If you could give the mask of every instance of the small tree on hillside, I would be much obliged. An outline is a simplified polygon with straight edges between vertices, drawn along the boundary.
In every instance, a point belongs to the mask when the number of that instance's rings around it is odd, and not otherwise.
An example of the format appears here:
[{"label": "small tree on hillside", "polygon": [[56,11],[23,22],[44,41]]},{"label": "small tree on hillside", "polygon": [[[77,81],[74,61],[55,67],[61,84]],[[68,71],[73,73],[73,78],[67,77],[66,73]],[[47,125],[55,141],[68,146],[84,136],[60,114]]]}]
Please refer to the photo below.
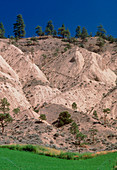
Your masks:
[{"label": "small tree on hillside", "polygon": [[76,141],[77,139],[76,143],[77,145],[81,145],[81,141],[87,136],[85,135],[81,132],[78,132],[76,135]]},{"label": "small tree on hillside", "polygon": [[48,35],[53,35],[54,33],[54,25],[53,25],[51,20],[49,21],[48,22],[45,30],[45,34]]},{"label": "small tree on hillside", "polygon": [[97,29],[98,29],[96,33],[96,36],[103,37],[101,38],[106,38],[106,31],[101,24],[98,26],[97,25]]},{"label": "small tree on hillside", "polygon": [[74,121],[71,125],[70,130],[71,133],[75,135],[78,131],[79,133],[78,126]]},{"label": "small tree on hillside", "polygon": [[63,111],[65,112],[61,112],[59,115],[58,120],[58,127],[60,127],[66,124],[68,124],[72,122],[71,116],[67,111]]},{"label": "small tree on hillside", "polygon": [[17,114],[20,112],[20,108],[18,107],[19,108],[14,108],[13,111],[14,113],[14,117],[19,115]]},{"label": "small tree on hillside", "polygon": [[58,36],[59,34],[62,38],[66,38],[64,37],[69,38],[70,36],[70,32],[68,28],[66,29],[65,30],[65,26],[66,25],[62,24],[62,27],[58,28]]},{"label": "small tree on hillside", "polygon": [[60,35],[63,39],[65,36],[65,26],[66,25],[62,24],[62,27],[58,28],[58,35]]},{"label": "small tree on hillside", "polygon": [[43,35],[42,28],[42,27],[38,25],[35,29],[36,30],[36,34],[39,36],[42,36]]},{"label": "small tree on hillside", "polygon": [[115,38],[111,35],[107,37],[107,40],[111,42],[109,43],[113,43],[115,40]]},{"label": "small tree on hillside", "polygon": [[12,24],[14,25],[13,29],[14,27],[14,32],[13,30],[15,38],[20,38],[25,37],[25,26],[24,21],[21,14],[20,14],[18,15],[17,16],[16,23]]},{"label": "small tree on hillside", "polygon": [[70,32],[68,28],[67,29],[66,31],[65,29],[64,37],[69,38],[70,36]]},{"label": "small tree on hillside", "polygon": [[77,146],[77,145],[81,145],[81,141],[87,136],[85,135],[81,132],[79,131],[78,126],[74,121],[71,125],[70,130],[71,134],[73,134],[75,139],[76,140],[74,144]]},{"label": "small tree on hillside", "polygon": [[80,38],[81,36],[81,27],[79,26],[77,26],[76,31],[76,35],[75,36],[76,38]]},{"label": "small tree on hillside", "polygon": [[81,38],[84,40],[88,37],[88,33],[86,28],[84,27],[83,26],[81,34]]},{"label": "small tree on hillside", "polygon": [[5,31],[4,26],[2,22],[0,22],[0,38],[4,38],[5,36],[4,37]]},{"label": "small tree on hillside", "polygon": [[96,46],[97,44],[100,48],[101,51],[105,43],[105,40],[101,37],[100,36],[97,40]]},{"label": "small tree on hillside", "polygon": [[2,98],[4,99],[1,99],[0,106],[0,113],[1,111],[0,116],[0,120],[2,131],[2,135],[4,131],[4,128],[8,123],[13,121],[12,117],[10,116],[9,111],[10,109],[9,108],[10,104],[8,102],[6,98]]},{"label": "small tree on hillside", "polygon": [[93,127],[89,129],[89,131],[92,137],[92,141],[94,144],[95,140],[95,136],[97,135],[98,130]]},{"label": "small tree on hillside", "polygon": [[53,36],[57,36],[57,31],[55,30],[54,29]]},{"label": "small tree on hillside", "polygon": [[43,120],[46,120],[47,119],[45,114],[40,114],[40,117],[39,118]]},{"label": "small tree on hillside", "polygon": [[77,105],[74,101],[72,104],[72,108],[74,111],[77,110]]}]

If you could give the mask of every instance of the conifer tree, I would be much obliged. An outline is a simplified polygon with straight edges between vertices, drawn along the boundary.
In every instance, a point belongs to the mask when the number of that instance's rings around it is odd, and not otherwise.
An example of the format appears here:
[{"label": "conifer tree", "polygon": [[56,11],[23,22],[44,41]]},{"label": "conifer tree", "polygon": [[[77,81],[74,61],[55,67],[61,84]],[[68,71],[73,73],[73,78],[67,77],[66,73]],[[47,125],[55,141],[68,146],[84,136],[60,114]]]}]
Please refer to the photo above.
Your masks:
[{"label": "conifer tree", "polygon": [[62,24],[62,27],[58,28],[58,35],[62,36],[63,39],[65,37],[64,33],[65,35],[65,26],[66,25]]},{"label": "conifer tree", "polygon": [[65,32],[64,36],[68,38],[70,37],[70,32],[68,28],[67,27],[67,31],[66,29]]},{"label": "conifer tree", "polygon": [[57,36],[57,31],[55,30],[54,29],[53,36]]},{"label": "conifer tree", "polygon": [[13,30],[15,38],[20,38],[25,37],[25,26],[24,21],[21,14],[20,14],[18,15],[17,16],[16,23],[12,24],[14,25],[13,29],[14,27],[14,32]]},{"label": "conifer tree", "polygon": [[101,24],[98,26],[97,25],[97,29],[98,29],[96,33],[96,36],[99,36],[103,38],[106,38],[106,31]]},{"label": "conifer tree", "polygon": [[70,36],[70,32],[68,28],[67,29],[66,31],[65,26],[66,25],[62,24],[62,27],[58,28],[58,35],[59,35],[63,38],[67,37],[68,39]]},{"label": "conifer tree", "polygon": [[36,30],[36,34],[39,36],[42,36],[43,35],[42,28],[42,27],[38,25],[35,29]]},{"label": "conifer tree", "polygon": [[81,37],[83,40],[87,38],[85,37],[88,37],[87,29],[84,27],[82,28]]},{"label": "conifer tree", "polygon": [[45,34],[48,35],[53,35],[54,33],[54,27],[51,20],[49,21],[48,22],[45,30]]},{"label": "conifer tree", "polygon": [[81,27],[79,26],[77,26],[76,31],[76,35],[75,36],[76,38],[80,38],[81,36]]},{"label": "conifer tree", "polygon": [[5,36],[4,37],[5,31],[4,26],[2,22],[0,22],[0,38],[4,38]]},{"label": "conifer tree", "polygon": [[10,122],[14,120],[12,118],[9,113],[10,108],[9,110],[10,103],[6,100],[8,99],[5,98],[1,99],[0,104],[0,122],[2,130],[2,135],[4,131],[4,127]]}]

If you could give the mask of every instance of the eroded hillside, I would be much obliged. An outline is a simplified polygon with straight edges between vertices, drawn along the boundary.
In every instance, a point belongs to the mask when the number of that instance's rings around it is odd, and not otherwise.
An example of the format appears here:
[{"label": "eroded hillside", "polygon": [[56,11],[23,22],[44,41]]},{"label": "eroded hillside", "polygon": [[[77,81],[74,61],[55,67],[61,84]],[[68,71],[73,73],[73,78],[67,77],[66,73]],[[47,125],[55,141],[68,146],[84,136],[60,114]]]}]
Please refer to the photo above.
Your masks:
[{"label": "eroded hillside", "polygon": [[[6,97],[10,103],[11,110],[18,107],[20,108],[20,117],[26,115],[31,118],[38,118],[40,113],[46,114],[47,118],[47,122],[50,124],[57,119],[59,112],[67,110],[70,112],[74,120],[76,120],[79,124],[81,131],[84,126],[84,134],[88,126],[93,125],[94,121],[92,117],[95,110],[98,116],[98,120],[102,121],[101,120],[103,116],[103,109],[110,108],[110,113],[107,118],[109,122],[117,121],[117,74],[116,76],[117,61],[116,44],[109,44],[107,41],[104,48],[100,50],[98,48],[98,53],[92,52],[97,49],[96,42],[96,38],[89,38],[87,42],[84,43],[84,48],[79,47],[80,41],[79,39],[79,44],[72,44],[67,42],[63,42],[61,39],[49,37],[44,38],[46,39],[39,39],[36,41],[32,41],[29,39],[22,39],[17,42],[8,40],[0,40],[0,98]],[[72,106],[73,101],[77,104],[77,112],[73,113]],[[85,127],[83,122],[87,123],[84,119],[86,115],[88,116],[91,121],[88,122]],[[83,113],[85,115],[79,120],[79,113]],[[103,125],[97,125],[100,130],[99,135],[100,135]],[[115,129],[116,125],[114,124],[114,129],[109,130],[116,134]],[[39,110],[38,114],[33,111],[35,108]],[[55,130],[54,133],[58,131]],[[107,132],[109,132],[108,128]],[[56,144],[56,140],[54,143]],[[65,142],[64,145],[65,148]]]}]

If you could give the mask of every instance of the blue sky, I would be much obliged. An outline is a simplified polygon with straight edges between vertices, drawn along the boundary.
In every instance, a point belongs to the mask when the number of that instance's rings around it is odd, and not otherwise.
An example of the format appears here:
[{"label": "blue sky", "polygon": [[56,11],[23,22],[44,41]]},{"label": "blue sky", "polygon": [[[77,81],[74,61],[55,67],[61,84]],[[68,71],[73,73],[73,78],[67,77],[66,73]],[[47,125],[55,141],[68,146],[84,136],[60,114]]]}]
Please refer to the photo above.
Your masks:
[{"label": "blue sky", "polygon": [[67,29],[68,26],[72,36],[76,35],[75,34],[76,27],[79,25],[82,27],[86,27],[88,31],[88,33],[92,32],[94,36],[97,30],[97,26],[101,24],[103,25],[107,32],[107,34],[112,35],[117,38],[117,0],[58,0],[19,0],[21,1],[13,0],[1,0],[0,5],[0,22],[3,22],[5,29],[6,33],[6,37],[9,35],[13,35],[13,25],[16,21],[16,17],[18,14],[22,14],[26,27],[26,37],[34,36],[35,34],[35,27],[38,25],[42,26],[43,32],[45,29],[46,25],[49,20],[52,20],[55,28],[57,30],[64,23]]}]

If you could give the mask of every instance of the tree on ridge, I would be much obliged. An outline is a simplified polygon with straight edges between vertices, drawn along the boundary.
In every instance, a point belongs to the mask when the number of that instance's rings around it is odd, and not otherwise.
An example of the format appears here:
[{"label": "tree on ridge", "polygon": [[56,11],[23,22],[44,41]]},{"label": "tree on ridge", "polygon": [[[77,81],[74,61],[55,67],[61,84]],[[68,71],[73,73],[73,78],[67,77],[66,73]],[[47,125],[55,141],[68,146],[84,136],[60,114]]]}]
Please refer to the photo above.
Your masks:
[{"label": "tree on ridge", "polygon": [[45,33],[42,32],[42,27],[38,25],[35,29],[36,30],[36,34],[39,36],[41,36]]},{"label": "tree on ridge", "polygon": [[5,31],[4,26],[2,22],[0,22],[0,38],[4,38],[5,36],[4,37]]},{"label": "tree on ridge", "polygon": [[21,14],[17,15],[16,23],[12,24],[14,25],[13,29],[15,30],[13,31],[14,33],[15,38],[20,38],[25,37],[26,32],[25,31],[25,26],[24,21]]}]

